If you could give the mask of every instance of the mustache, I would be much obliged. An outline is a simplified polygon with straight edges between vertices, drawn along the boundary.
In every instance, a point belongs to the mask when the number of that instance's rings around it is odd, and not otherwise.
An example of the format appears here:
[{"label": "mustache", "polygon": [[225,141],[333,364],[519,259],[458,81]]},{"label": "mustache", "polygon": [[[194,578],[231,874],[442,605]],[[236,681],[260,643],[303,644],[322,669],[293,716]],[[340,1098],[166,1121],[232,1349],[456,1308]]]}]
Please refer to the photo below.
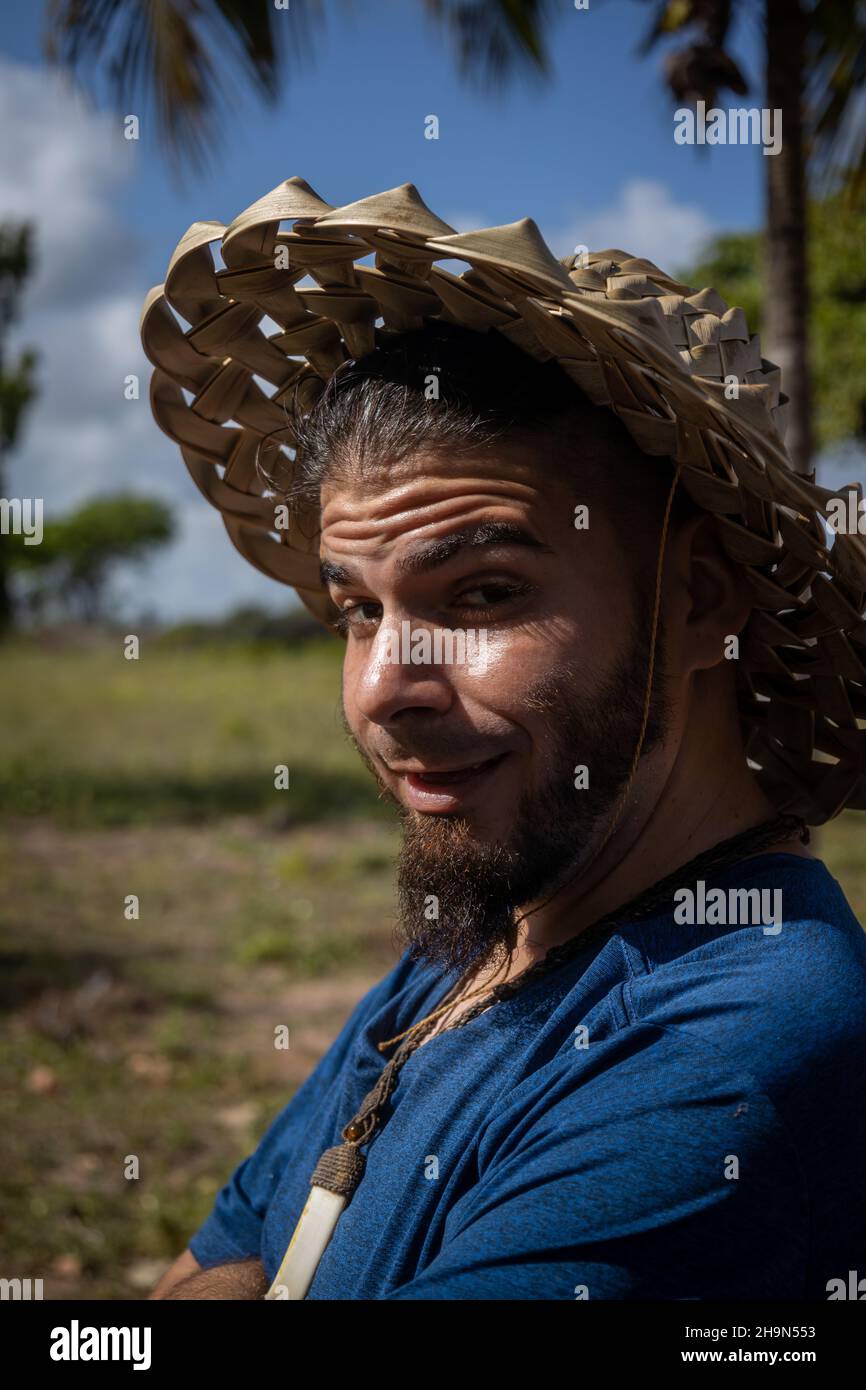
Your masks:
[{"label": "mustache", "polygon": [[[375,759],[379,759],[386,764],[402,761],[416,760],[425,763],[478,759],[479,749],[495,746],[505,735],[505,730],[488,731],[473,730],[471,743],[468,739],[464,742],[450,733],[445,737],[440,733],[434,738],[424,739],[419,730],[419,737],[411,739],[411,747],[390,738],[380,729],[376,747],[363,745],[349,724],[341,696],[340,703],[340,716],[344,731],[368,769],[375,777],[382,777]],[[492,750],[484,756],[495,756]]]}]

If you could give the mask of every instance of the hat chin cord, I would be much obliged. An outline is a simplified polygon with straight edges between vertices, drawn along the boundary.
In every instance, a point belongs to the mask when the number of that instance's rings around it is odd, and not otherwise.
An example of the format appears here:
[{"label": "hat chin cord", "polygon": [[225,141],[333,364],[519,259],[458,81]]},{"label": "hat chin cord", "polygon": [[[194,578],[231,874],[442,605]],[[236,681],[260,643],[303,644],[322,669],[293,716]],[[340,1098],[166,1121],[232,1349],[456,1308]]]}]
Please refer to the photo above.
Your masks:
[{"label": "hat chin cord", "polygon": [[[657,640],[660,617],[664,563],[672,507],[683,464],[677,463],[670,487],[661,529],[656,567],[654,600],[651,627],[647,673],[640,729],[627,778],[618,798],[604,834],[588,863],[581,866],[548,897],[518,918],[518,925],[554,900],[564,890],[585,874],[600,858],[619,826],[638,768],[643,751],[650,716],[656,660]],[[601,879],[602,884],[614,871],[614,866]]]}]

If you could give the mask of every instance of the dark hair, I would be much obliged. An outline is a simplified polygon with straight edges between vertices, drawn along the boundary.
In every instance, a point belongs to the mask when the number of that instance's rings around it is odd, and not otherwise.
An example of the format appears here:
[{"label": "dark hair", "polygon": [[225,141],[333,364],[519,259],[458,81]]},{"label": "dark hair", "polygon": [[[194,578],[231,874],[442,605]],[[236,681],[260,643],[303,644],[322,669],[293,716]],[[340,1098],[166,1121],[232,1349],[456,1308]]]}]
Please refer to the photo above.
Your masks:
[{"label": "dark hair", "polygon": [[[657,538],[673,475],[671,460],[645,455],[610,408],[594,405],[554,360],[538,361],[495,330],[482,333],[443,321],[430,321],[421,329],[409,332],[378,331],[379,345],[364,358],[345,363],[331,379],[313,410],[297,424],[297,458],[295,480],[289,494],[314,503],[324,483],[375,477],[423,449],[446,449],[457,455],[488,451],[509,438],[547,436],[552,447],[539,453],[540,465],[574,482],[577,501],[599,501],[612,514],[619,514],[628,537],[627,554],[635,556],[635,538]],[[672,519],[675,524],[695,509],[679,487]]]}]

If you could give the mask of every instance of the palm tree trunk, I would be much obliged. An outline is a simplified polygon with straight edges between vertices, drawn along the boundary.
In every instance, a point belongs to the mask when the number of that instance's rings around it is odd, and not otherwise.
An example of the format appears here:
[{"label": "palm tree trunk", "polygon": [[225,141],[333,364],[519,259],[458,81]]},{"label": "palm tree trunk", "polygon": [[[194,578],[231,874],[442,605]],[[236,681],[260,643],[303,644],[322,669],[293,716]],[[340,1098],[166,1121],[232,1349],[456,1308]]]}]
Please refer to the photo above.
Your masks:
[{"label": "palm tree trunk", "polygon": [[12,603],[12,598],[7,570],[3,536],[0,536],[0,638],[6,635],[13,625],[14,613]]},{"label": "palm tree trunk", "polygon": [[790,400],[786,441],[796,469],[808,473],[813,449],[811,380],[808,345],[809,295],[807,246],[808,242],[805,145],[803,122],[803,97],[806,21],[801,0],[766,0],[767,103],[771,110],[782,110],[782,142],[779,154],[766,156],[766,274],[765,353],[781,367],[783,388]]}]

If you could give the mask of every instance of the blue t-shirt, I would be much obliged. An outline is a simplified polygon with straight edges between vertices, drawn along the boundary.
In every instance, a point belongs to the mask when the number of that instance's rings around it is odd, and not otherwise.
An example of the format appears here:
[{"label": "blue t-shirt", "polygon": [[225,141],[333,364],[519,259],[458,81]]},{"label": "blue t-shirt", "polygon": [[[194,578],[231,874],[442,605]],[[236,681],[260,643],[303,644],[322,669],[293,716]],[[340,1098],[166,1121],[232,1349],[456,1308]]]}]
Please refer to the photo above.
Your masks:
[{"label": "blue t-shirt", "polygon": [[[403,1065],[384,1127],[368,1148],[365,1174],[323,1255],[309,1299],[828,1298],[827,1282],[866,1268],[866,937],[823,863],[786,854],[765,854],[707,879],[708,888],[752,888],[782,891],[783,925],[777,931],[766,914],[754,925],[687,924],[682,899],[651,919],[620,926],[607,940],[464,1025],[430,1040]],[[341,1142],[340,1132],[379,1075],[385,1058],[374,1044],[401,1032],[436,1006],[456,977],[407,955],[359,1003],[328,1052],[218,1195],[212,1213],[190,1242],[202,1266],[258,1255],[272,1281],[309,1191],[310,1176],[323,1149]]]}]

